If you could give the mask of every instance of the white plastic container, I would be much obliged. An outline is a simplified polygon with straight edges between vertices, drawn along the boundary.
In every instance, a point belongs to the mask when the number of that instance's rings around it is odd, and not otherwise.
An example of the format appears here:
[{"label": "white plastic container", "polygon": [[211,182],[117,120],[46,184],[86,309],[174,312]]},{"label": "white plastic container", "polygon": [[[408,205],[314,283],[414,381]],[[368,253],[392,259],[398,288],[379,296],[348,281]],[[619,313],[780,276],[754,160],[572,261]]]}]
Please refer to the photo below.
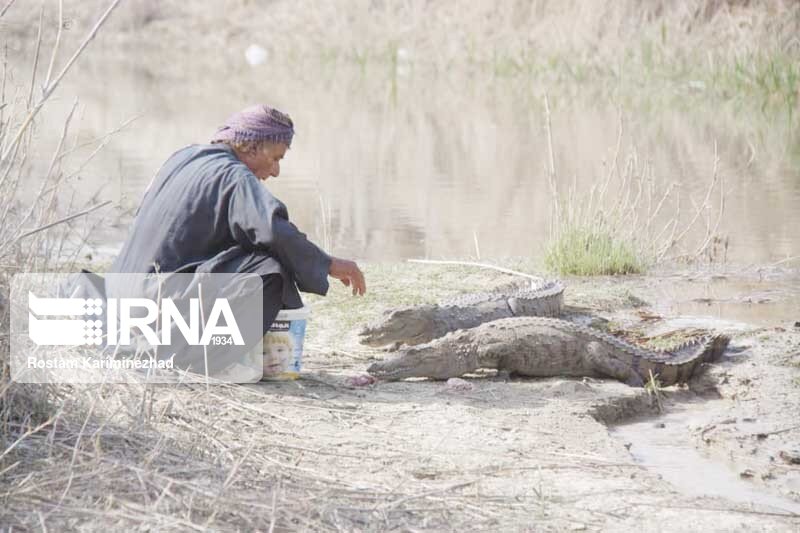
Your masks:
[{"label": "white plastic container", "polygon": [[307,306],[299,309],[285,309],[280,311],[263,340],[263,380],[291,380],[298,378],[302,367],[303,346],[307,320],[310,314],[310,310]]}]

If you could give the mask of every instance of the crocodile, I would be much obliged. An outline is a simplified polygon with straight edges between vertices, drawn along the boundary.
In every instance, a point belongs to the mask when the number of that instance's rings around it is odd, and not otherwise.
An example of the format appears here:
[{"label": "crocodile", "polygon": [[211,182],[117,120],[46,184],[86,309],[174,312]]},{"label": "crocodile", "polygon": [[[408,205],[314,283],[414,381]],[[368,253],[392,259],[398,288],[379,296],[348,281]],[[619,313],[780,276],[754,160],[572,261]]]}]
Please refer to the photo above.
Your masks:
[{"label": "crocodile", "polygon": [[539,282],[512,283],[488,292],[470,294],[439,304],[427,304],[388,311],[377,321],[364,327],[359,334],[360,343],[374,347],[395,344],[417,345],[425,343],[457,330],[471,328],[490,321],[518,316],[556,317],[562,313],[564,285],[557,280],[544,280]]},{"label": "crocodile", "polygon": [[452,332],[423,344],[403,347],[394,358],[372,364],[367,371],[377,378],[390,381],[414,377],[426,377],[436,379],[449,379],[483,368],[504,370],[516,375],[538,377],[565,376],[580,376],[617,379],[633,386],[643,386],[653,374],[661,385],[667,386],[688,381],[703,364],[719,359],[729,343],[729,337],[724,335],[712,335],[695,339],[667,351],[646,349],[597,330],[556,318],[532,317],[510,317],[491,321],[472,328]]}]

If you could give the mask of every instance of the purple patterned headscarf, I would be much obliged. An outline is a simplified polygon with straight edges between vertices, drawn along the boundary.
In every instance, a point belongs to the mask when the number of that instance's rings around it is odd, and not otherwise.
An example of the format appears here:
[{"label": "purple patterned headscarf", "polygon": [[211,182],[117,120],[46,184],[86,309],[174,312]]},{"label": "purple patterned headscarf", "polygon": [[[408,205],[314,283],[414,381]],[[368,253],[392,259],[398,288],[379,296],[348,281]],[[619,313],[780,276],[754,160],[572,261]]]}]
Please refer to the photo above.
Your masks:
[{"label": "purple patterned headscarf", "polygon": [[293,122],[288,115],[265,105],[254,105],[234,114],[219,128],[211,139],[211,143],[230,141],[238,142],[249,141],[268,141],[290,145],[294,134]]}]

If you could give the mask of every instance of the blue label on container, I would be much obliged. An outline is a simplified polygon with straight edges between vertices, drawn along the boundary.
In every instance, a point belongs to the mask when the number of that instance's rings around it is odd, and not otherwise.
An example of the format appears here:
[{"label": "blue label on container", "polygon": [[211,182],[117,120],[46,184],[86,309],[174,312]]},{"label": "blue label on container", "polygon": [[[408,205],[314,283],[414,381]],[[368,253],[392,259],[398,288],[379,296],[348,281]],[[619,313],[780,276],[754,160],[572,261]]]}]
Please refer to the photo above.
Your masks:
[{"label": "blue label on container", "polygon": [[276,321],[271,325],[270,330],[264,341],[265,373],[278,375],[285,372],[300,372],[302,365],[303,344],[306,326],[306,319],[301,320],[283,321]]}]

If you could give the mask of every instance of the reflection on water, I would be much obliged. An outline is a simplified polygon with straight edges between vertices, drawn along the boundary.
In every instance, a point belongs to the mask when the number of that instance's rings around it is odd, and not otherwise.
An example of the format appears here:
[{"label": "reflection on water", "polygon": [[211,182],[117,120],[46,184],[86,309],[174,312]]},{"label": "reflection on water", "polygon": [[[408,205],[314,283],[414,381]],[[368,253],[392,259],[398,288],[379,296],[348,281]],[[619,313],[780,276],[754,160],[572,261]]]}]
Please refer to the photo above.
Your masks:
[{"label": "reflection on water", "polygon": [[[657,311],[666,316],[679,317],[660,323],[661,327],[651,333],[656,334],[675,329],[697,327],[721,327],[724,320],[730,328],[744,327],[748,324],[794,327],[794,323],[800,320],[800,279],[797,274],[788,271],[782,275],[761,279],[752,274],[748,276],[741,274],[737,277],[721,276],[691,280],[671,277],[652,280],[659,293],[654,303]],[[711,321],[704,321],[701,317],[706,317]]]},{"label": "reflection on water", "polygon": [[[143,66],[100,56],[79,66],[65,84],[48,117],[64,116],[74,96],[80,96],[83,111],[79,128],[81,141],[104,134],[135,114],[142,115],[128,130],[115,138],[82,172],[76,191],[88,197],[101,186],[100,198],[118,201],[126,209],[134,208],[151,177],[169,153],[190,142],[204,142],[229,113],[257,101],[270,103],[292,114],[298,132],[280,178],[269,182],[270,190],[287,203],[293,220],[318,243],[327,242],[332,253],[373,260],[387,260],[410,257],[476,257],[539,256],[549,234],[552,201],[545,170],[548,154],[542,106],[543,89],[527,80],[473,80],[388,78],[381,72],[366,76],[359,71],[276,72],[266,68],[243,70],[222,78],[203,71],[190,78],[172,79],[150,75]],[[621,148],[621,165],[629,154],[651,161],[660,184],[678,182],[683,200],[681,217],[691,215],[691,196],[698,203],[713,169],[715,139],[719,145],[720,173],[725,179],[726,203],[721,232],[731,237],[726,259],[735,262],[771,262],[800,254],[800,174],[787,158],[787,133],[763,117],[737,116],[721,109],[699,114],[696,110],[624,109],[625,125]],[[585,191],[606,172],[616,143],[619,119],[616,102],[580,88],[568,100],[551,87],[555,161],[560,179]],[[117,228],[107,224],[93,239],[96,244],[118,243],[125,235],[129,215]],[[54,146],[61,127],[43,127],[39,133],[42,154]]]}]

